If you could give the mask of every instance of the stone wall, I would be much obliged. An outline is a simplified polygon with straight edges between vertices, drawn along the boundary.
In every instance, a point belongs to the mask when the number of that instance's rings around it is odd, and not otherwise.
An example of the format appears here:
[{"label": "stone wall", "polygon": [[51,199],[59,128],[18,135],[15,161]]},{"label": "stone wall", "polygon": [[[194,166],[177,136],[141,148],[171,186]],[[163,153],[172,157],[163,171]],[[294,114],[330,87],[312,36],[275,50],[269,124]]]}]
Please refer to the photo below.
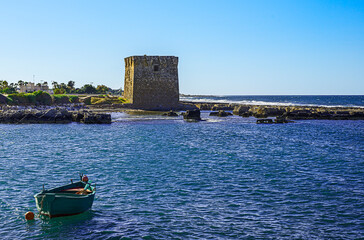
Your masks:
[{"label": "stone wall", "polygon": [[178,57],[170,56],[132,56],[125,59],[125,72],[124,93],[124,97],[129,100],[133,107],[143,109],[160,110],[171,109],[177,106],[179,101],[178,69]]}]

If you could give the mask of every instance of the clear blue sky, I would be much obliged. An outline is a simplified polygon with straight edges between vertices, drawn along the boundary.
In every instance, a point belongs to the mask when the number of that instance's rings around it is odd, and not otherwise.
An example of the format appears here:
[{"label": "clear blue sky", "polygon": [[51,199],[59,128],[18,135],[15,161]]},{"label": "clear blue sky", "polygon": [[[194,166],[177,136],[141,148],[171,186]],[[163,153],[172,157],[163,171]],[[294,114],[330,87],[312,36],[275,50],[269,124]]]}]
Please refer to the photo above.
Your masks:
[{"label": "clear blue sky", "polygon": [[173,55],[179,57],[180,92],[190,94],[249,95],[320,94],[364,94],[364,1],[296,1],[292,0],[282,1],[201,1],[160,1],[156,0],[144,1],[116,1],[64,0],[60,1],[18,0],[0,0],[0,78],[14,83],[19,80],[32,81],[34,74],[36,81],[60,82],[75,81],[78,87],[87,83],[104,84],[113,88],[124,88],[124,58],[133,55]]}]

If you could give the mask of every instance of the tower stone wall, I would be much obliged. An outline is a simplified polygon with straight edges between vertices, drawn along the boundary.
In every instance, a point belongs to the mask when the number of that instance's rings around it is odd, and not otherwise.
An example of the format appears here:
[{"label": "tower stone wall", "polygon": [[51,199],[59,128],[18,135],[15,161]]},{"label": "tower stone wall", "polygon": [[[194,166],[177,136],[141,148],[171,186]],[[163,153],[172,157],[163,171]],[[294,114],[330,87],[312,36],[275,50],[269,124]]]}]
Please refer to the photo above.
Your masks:
[{"label": "tower stone wall", "polygon": [[129,100],[133,107],[138,108],[154,110],[162,110],[172,109],[178,105],[179,99],[178,68],[178,57],[170,56],[133,56],[125,58],[125,70],[124,93],[124,97]]}]

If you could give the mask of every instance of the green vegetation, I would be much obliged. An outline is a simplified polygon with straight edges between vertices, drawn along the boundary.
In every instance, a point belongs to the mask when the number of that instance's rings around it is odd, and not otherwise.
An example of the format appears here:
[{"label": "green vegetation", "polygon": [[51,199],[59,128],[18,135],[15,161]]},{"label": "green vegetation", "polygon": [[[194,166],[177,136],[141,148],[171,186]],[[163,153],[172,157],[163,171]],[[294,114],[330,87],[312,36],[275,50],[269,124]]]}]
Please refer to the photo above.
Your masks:
[{"label": "green vegetation", "polygon": [[74,103],[79,103],[79,97],[74,95],[70,95],[68,96],[69,98],[69,102]]},{"label": "green vegetation", "polygon": [[38,91],[31,93],[13,93],[8,95],[7,97],[0,94],[0,103],[4,104],[5,103],[11,105],[45,105],[60,104],[64,104],[77,103],[82,102],[87,105],[93,105],[114,104],[120,104],[127,103],[127,100],[121,97],[116,97],[108,95],[100,95],[96,97],[89,96],[84,98],[74,95],[57,94],[51,95],[46,92],[42,91]]},{"label": "green vegetation", "polygon": [[16,85],[12,84],[14,83],[8,84],[8,82],[4,80],[0,80],[0,93],[10,94],[15,93],[16,93]]},{"label": "green vegetation", "polygon": [[120,97],[116,97],[105,95],[100,95],[97,97],[91,97],[88,99],[86,100],[89,102],[84,101],[86,105],[87,104],[95,105],[110,104],[122,104],[127,102],[126,99]]},{"label": "green vegetation", "polygon": [[[0,80],[0,104],[19,105],[44,105],[61,104],[78,103],[82,102],[88,105],[117,104],[122,104],[128,101],[122,97],[112,96],[109,94],[122,95],[122,89],[114,90],[104,85],[99,85],[95,87],[91,84],[86,84],[80,88],[75,88],[75,82],[70,80],[67,84],[63,83],[52,82],[54,95],[51,95],[44,91],[36,91],[32,93],[17,93],[16,89],[23,86],[27,86],[28,82],[20,80],[16,83],[9,83],[4,80]],[[47,86],[48,82],[43,82],[42,84],[39,83],[36,85],[40,87]],[[87,94],[100,94],[97,96],[87,96]],[[69,95],[73,93],[78,94],[86,94],[82,95]],[[5,94],[7,95],[1,95],[1,93]]]},{"label": "green vegetation", "polygon": [[48,93],[41,91],[35,91],[37,92],[29,93],[13,93],[8,95],[8,104],[17,105],[33,105],[37,104],[42,105],[51,105],[52,103],[52,98]]},{"label": "green vegetation", "polygon": [[110,88],[104,85],[97,85],[97,87],[95,87],[91,84],[86,84],[80,88],[75,88],[75,82],[70,80],[67,84],[63,83],[52,82],[54,94],[70,94],[74,93],[81,94],[105,94],[109,92],[121,93],[121,91],[117,90],[113,90]]},{"label": "green vegetation", "polygon": [[[53,80],[52,85],[54,94],[105,94],[122,95],[122,89],[113,90],[105,85],[98,85],[95,87],[91,84],[86,84],[80,88],[75,88],[75,81],[68,81],[68,83],[59,83]],[[20,80],[16,83],[9,83],[5,80],[0,80],[0,93],[8,94],[17,93],[17,87],[25,86],[29,83],[22,80]],[[36,86],[41,87],[48,87],[48,82],[42,80],[42,84],[37,82]]]},{"label": "green vegetation", "polygon": [[79,102],[79,98],[78,96],[57,94],[51,96],[51,95],[46,92],[42,91],[35,91],[37,92],[29,93],[13,93],[8,95],[7,98],[7,104],[12,105],[43,105],[62,104],[77,103]]},{"label": "green vegetation", "polygon": [[51,105],[53,101],[52,102],[52,98],[49,93],[42,91],[37,91],[32,93],[35,97],[35,101],[37,104],[44,105]]},{"label": "green vegetation", "polygon": [[67,95],[61,94],[54,94],[53,96],[52,94],[53,103],[56,104],[66,104],[70,103],[69,97]]}]

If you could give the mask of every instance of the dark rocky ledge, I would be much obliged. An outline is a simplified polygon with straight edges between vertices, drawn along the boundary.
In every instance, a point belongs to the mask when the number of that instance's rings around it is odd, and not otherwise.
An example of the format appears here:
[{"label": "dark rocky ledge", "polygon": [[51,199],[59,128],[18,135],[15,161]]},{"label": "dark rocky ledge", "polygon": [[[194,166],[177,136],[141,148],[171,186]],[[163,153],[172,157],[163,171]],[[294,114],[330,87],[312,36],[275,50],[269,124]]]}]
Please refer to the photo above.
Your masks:
[{"label": "dark rocky ledge", "polygon": [[71,112],[63,108],[53,108],[46,110],[12,110],[0,111],[0,123],[15,124],[34,123],[32,124],[51,123],[65,123],[78,122],[88,124],[111,124],[111,115],[104,113],[95,113],[88,111],[83,111]]},{"label": "dark rocky ledge", "polygon": [[250,105],[215,103],[193,103],[201,110],[217,111],[224,110],[233,111],[233,115],[238,115],[243,117],[247,117],[252,116],[256,118],[278,117],[282,119],[300,120],[311,119],[343,120],[364,120],[364,108],[354,107],[337,107],[303,106],[292,106],[254,105]]},{"label": "dark rocky ledge", "polygon": [[200,112],[200,110],[196,109],[198,110],[187,110],[183,115],[184,120],[191,121],[201,121]]}]

